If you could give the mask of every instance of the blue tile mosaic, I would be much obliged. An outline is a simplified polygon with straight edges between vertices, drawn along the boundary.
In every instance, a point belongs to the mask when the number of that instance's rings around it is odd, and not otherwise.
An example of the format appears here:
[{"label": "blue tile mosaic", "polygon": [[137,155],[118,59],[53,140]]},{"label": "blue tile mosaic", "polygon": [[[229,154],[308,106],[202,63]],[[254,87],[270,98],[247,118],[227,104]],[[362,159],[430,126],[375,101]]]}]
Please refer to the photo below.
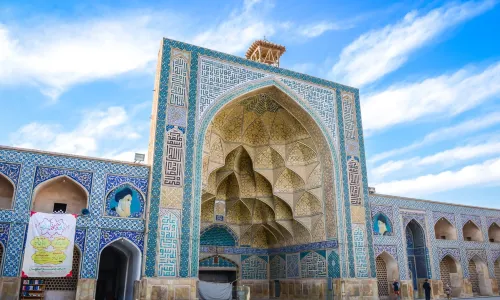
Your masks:
[{"label": "blue tile mosaic", "polygon": [[238,265],[234,262],[226,258],[220,256],[218,257],[218,261],[216,264],[214,256],[200,260],[199,265],[199,267],[221,268],[238,268]]},{"label": "blue tile mosaic", "polygon": [[19,276],[22,259],[26,228],[29,220],[29,212],[31,207],[32,195],[34,188],[43,182],[61,176],[66,176],[81,185],[89,194],[88,204],[90,212],[89,216],[79,216],[77,220],[77,229],[74,242],[82,249],[82,263],[79,274],[83,278],[95,278],[96,274],[99,243],[100,227],[112,230],[131,230],[144,231],[144,219],[138,219],[132,220],[102,216],[105,203],[106,190],[105,185],[107,175],[114,174],[116,176],[137,178],[146,183],[146,192],[149,175],[149,167],[135,164],[120,163],[97,159],[77,157],[0,147],[0,171],[16,184],[14,210],[0,210],[0,219],[7,222],[11,222],[5,256],[11,263],[4,265],[3,276]]}]

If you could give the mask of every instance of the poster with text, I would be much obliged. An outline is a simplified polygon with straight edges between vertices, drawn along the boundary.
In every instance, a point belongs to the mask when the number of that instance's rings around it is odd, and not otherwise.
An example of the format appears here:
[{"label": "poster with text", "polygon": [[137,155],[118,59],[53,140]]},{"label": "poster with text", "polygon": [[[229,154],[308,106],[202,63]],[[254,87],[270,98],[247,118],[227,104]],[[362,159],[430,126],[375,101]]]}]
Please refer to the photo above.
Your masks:
[{"label": "poster with text", "polygon": [[36,212],[32,212],[29,223],[26,241],[22,272],[22,277],[67,277],[72,276],[72,267],[74,242],[76,223],[76,215],[70,214],[53,214]]}]

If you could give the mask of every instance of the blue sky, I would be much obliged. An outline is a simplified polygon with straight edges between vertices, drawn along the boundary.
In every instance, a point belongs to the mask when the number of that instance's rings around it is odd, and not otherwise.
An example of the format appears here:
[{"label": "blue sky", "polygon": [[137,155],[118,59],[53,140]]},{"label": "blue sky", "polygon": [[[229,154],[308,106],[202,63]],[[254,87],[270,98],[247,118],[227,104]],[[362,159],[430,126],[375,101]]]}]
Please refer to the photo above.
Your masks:
[{"label": "blue sky", "polygon": [[167,37],[241,56],[252,41],[263,37],[287,47],[280,66],[360,88],[369,180],[369,185],[377,188],[376,192],[465,204],[500,208],[500,109],[500,5],[495,1],[400,1],[258,1],[165,1],[160,4],[150,1],[7,1],[0,2],[0,100],[2,115],[0,119],[0,144],[131,161],[134,152],[147,152],[155,64],[161,37]]}]

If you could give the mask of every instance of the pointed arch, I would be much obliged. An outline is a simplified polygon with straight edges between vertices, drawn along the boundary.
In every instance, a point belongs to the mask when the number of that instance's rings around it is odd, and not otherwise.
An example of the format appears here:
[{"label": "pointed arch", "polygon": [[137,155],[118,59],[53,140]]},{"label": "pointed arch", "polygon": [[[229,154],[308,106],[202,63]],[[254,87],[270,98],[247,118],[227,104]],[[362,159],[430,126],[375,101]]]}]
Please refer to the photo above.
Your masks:
[{"label": "pointed arch", "polygon": [[472,220],[468,220],[464,225],[462,229],[463,231],[463,236],[465,241],[471,241],[482,242],[483,240],[483,235],[481,231],[479,226],[475,224]]},{"label": "pointed arch", "polygon": [[52,213],[54,210],[54,204],[57,203],[66,204],[66,213],[79,214],[81,210],[88,207],[89,193],[86,188],[77,181],[66,175],[61,175],[49,179],[37,185],[33,191],[32,204],[31,210],[41,212]]},{"label": "pointed arch", "polygon": [[142,255],[141,250],[136,244],[126,237],[119,237],[104,245],[99,252],[98,267],[98,273],[96,291],[96,299],[101,299],[106,296],[107,286],[113,286],[114,296],[123,299],[132,299],[134,282],[140,279]]},{"label": "pointed arch", "polygon": [[396,259],[392,255],[385,251],[384,251],[376,257],[376,274],[378,286],[379,293],[379,297],[388,297],[391,293],[391,289],[393,280],[399,280],[399,268]]},{"label": "pointed arch", "polygon": [[457,240],[457,231],[455,227],[447,218],[443,217],[436,221],[436,222],[434,226],[435,234],[435,238],[437,239],[450,240]]},{"label": "pointed arch", "polygon": [[472,291],[474,295],[488,296],[492,295],[492,291],[491,282],[489,282],[489,271],[487,266],[487,262],[484,259],[477,255],[473,255],[468,262],[468,266],[469,280],[472,286]]},{"label": "pointed arch", "polygon": [[500,226],[495,222],[493,222],[488,229],[488,237],[490,242],[499,243],[500,243]]},{"label": "pointed arch", "polygon": [[[322,202],[321,207],[329,208],[328,211],[335,212],[335,192],[331,188],[326,191],[321,190],[326,186],[334,188],[332,165],[337,165],[331,134],[321,121],[317,112],[313,112],[310,107],[305,101],[300,100],[294,95],[288,93],[288,88],[279,80],[265,85],[261,85],[242,91],[234,91],[236,94],[226,93],[200,115],[200,126],[197,130],[197,144],[201,144],[206,134],[207,127],[218,114],[223,110],[225,115],[223,124],[231,125],[236,133],[236,127],[241,127],[240,132],[251,132],[260,133],[265,130],[270,135],[269,139],[273,140],[271,131],[278,130],[272,125],[281,120],[284,129],[291,127],[287,123],[292,116],[300,126],[295,135],[301,135],[300,139],[285,139],[283,143],[269,145],[251,140],[239,139],[235,135],[233,140],[225,140],[229,150],[241,144],[245,146],[252,160],[255,171],[267,179],[273,189],[273,195],[284,199],[278,205],[275,197],[263,199],[256,193],[254,197],[240,196],[243,203],[253,211],[259,200],[268,205],[277,217],[286,210],[279,210],[284,202],[289,207],[293,207],[303,193],[305,182],[316,169],[314,189],[311,193]],[[291,232],[290,244],[311,242],[311,228],[316,228],[318,232],[322,231],[317,225],[317,216],[325,219],[326,228],[335,228],[335,213],[331,213],[325,218],[321,210],[320,215],[304,220],[297,224],[293,217],[280,220],[268,220],[254,225],[268,228],[271,234],[279,241],[281,237],[280,232],[284,235]],[[300,169],[301,165],[293,166],[286,171],[284,157],[288,158],[287,145],[299,141],[304,145],[303,154],[307,159],[311,151],[316,151],[316,162],[306,165],[307,170],[297,173],[294,168]],[[281,191],[276,193],[275,187],[279,177],[285,173],[292,171],[301,179],[299,188],[295,187],[289,192]],[[266,96],[277,103],[276,108],[283,108],[279,115],[271,116],[271,110],[257,102],[262,100]],[[202,146],[196,148],[195,157],[196,161],[195,180],[199,176],[200,158],[199,153]],[[242,105],[248,110],[246,105],[253,105],[250,101],[255,101],[255,106],[251,108],[252,113],[246,113],[240,108],[235,105],[247,100],[249,102]],[[247,233],[242,233],[240,242],[250,239]],[[193,214],[196,222],[198,206],[195,202]],[[198,200],[199,189],[195,185],[194,198]],[[334,230],[329,229],[326,237],[332,237]],[[272,223],[278,231],[274,231],[266,226],[271,226]],[[237,119],[229,120],[231,113]],[[244,226],[239,226],[240,231],[244,232]],[[199,254],[193,253],[191,257],[195,258]],[[313,136],[305,138],[307,132]],[[317,167],[328,162],[327,166]],[[256,126],[263,130],[254,130]],[[275,85],[283,85],[283,89]],[[323,172],[329,175],[323,177]],[[260,177],[254,173],[254,178]],[[255,112],[259,109],[263,112]]]},{"label": "pointed arch", "polygon": [[393,234],[393,226],[391,221],[388,216],[383,213],[378,213],[373,216],[373,231],[375,235],[389,236]]},{"label": "pointed arch", "polygon": [[430,263],[428,259],[428,250],[426,242],[425,231],[421,225],[415,219],[411,219],[407,224],[405,228],[406,241],[408,264],[410,274],[413,281],[413,286],[415,290],[418,286],[418,279],[429,278],[430,276]]},{"label": "pointed arch", "polygon": [[452,296],[457,297],[460,295],[462,287],[463,281],[463,274],[461,265],[452,255],[448,254],[441,258],[439,267],[440,271],[440,277],[444,287],[449,285],[452,291]]},{"label": "pointed arch", "polygon": [[[139,218],[143,217],[145,205],[145,196],[140,190],[137,186],[130,182],[124,182],[120,184],[109,190],[105,197],[106,203],[104,208],[104,214],[108,216],[121,217],[135,218]],[[121,199],[127,195],[131,196],[130,197],[129,212],[120,215],[121,212],[117,211],[116,207]]]},{"label": "pointed arch", "polygon": [[15,190],[16,190],[14,182],[11,179],[0,172],[0,210],[3,209],[13,209]]},{"label": "pointed arch", "polygon": [[236,233],[228,226],[224,224],[213,224],[202,230],[200,237],[200,245],[205,245],[228,246],[236,246],[238,243],[238,237]]}]

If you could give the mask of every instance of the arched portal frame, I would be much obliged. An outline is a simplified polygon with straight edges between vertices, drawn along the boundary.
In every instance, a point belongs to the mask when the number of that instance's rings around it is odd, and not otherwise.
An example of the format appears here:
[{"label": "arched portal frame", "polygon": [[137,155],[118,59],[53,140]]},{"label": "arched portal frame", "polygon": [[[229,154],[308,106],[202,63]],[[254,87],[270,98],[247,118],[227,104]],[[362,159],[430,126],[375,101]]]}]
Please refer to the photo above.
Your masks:
[{"label": "arched portal frame", "polygon": [[[218,111],[232,101],[252,93],[256,93],[261,90],[272,87],[276,88],[290,98],[312,118],[326,140],[333,158],[333,168],[336,180],[335,181],[337,216],[337,220],[343,220],[342,210],[343,204],[342,200],[340,183],[338,179],[341,175],[339,169],[339,160],[336,154],[336,148],[332,136],[317,114],[307,105],[305,100],[300,97],[283,84],[277,78],[263,78],[265,79],[256,80],[240,86],[229,91],[217,98],[214,105],[207,111],[202,122],[197,131],[195,143],[195,149],[194,196],[195,202],[193,210],[193,223],[191,235],[195,241],[199,241],[199,232],[201,203],[202,183],[202,162],[204,138],[209,124]],[[192,247],[191,257],[191,261],[198,261],[199,252],[197,247]],[[191,275],[197,274],[197,264],[191,264]],[[338,239],[342,240],[345,238],[343,230],[338,230]],[[346,261],[342,266],[342,273],[346,270],[347,260],[341,257],[341,261]],[[181,243],[188,243],[188,237],[184,237],[184,232]],[[185,193],[184,197],[190,197],[190,193]],[[341,255],[343,256],[344,251],[340,251]],[[373,261],[370,265],[375,265]],[[351,262],[353,266],[353,258]],[[186,255],[182,252],[181,255]]]},{"label": "arched portal frame", "polygon": [[431,277],[431,268],[429,258],[429,251],[427,245],[427,238],[425,232],[424,225],[417,221],[417,220],[413,218],[407,222],[403,229],[404,229],[405,238],[408,273],[409,278],[411,278],[415,291],[418,287],[420,281]]},{"label": "arched portal frame", "polygon": [[74,179],[66,175],[58,175],[60,176],[53,177],[42,182],[37,185],[33,188],[30,207],[31,211],[34,208],[36,199],[40,191],[41,191],[47,186],[61,179],[67,180],[73,184],[77,185],[85,195],[86,199],[85,200],[85,207],[82,208],[89,208],[89,206],[90,192],[80,183]]},{"label": "arched portal frame", "polygon": [[14,207],[15,199],[17,188],[17,187],[13,180],[1,172],[0,173],[0,209],[5,210],[12,210]]},{"label": "arched portal frame", "polygon": [[99,252],[97,264],[97,279],[99,279],[99,270],[101,262],[101,256],[103,252],[106,248],[111,247],[116,250],[122,253],[126,258],[126,264],[124,277],[121,280],[124,285],[123,291],[120,291],[120,295],[124,295],[119,299],[129,300],[133,300],[133,291],[134,281],[140,279],[140,277],[142,266],[142,253],[138,246],[126,237],[119,237],[105,244]]}]

